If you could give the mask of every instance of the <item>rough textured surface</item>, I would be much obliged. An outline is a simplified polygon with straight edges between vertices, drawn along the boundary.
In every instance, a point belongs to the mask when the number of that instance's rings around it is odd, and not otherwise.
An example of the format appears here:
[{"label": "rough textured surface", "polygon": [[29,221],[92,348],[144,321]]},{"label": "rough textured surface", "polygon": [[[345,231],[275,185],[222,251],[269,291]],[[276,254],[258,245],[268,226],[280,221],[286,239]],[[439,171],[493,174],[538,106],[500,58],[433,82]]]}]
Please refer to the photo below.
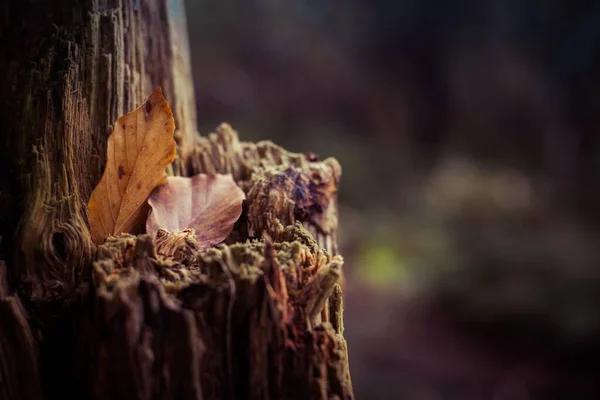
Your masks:
[{"label": "rough textured surface", "polygon": [[234,178],[247,193],[249,207],[248,236],[259,238],[262,234],[277,235],[282,228],[299,220],[315,238],[320,246],[335,254],[337,253],[337,189],[341,175],[341,166],[333,157],[320,161],[313,153],[301,154],[289,152],[269,141],[254,143],[240,142],[237,133],[227,124],[223,124],[207,137],[197,137],[195,146],[187,159],[187,165],[179,168],[184,172],[191,175],[199,173],[231,173]]},{"label": "rough textured surface", "polygon": [[[17,252],[6,255],[24,267],[16,271],[32,296],[37,299],[74,292],[76,284],[91,260],[93,248],[87,227],[85,208],[87,200],[103,169],[106,156],[106,140],[117,117],[137,107],[157,86],[161,86],[168,101],[172,103],[177,126],[176,138],[182,155],[196,133],[193,95],[189,87],[189,62],[187,58],[186,27],[180,0],[63,0],[52,2],[9,0],[0,4],[2,43],[19,45],[0,45],[0,78],[5,91],[1,100],[2,148],[12,149],[1,161],[3,208],[1,225],[6,247]],[[12,240],[18,222],[16,215],[22,216],[17,237]]]},{"label": "rough textured surface", "polygon": [[[337,188],[342,170],[335,159],[320,161],[310,154],[293,154],[269,142],[243,143],[227,124],[205,139],[197,136],[182,0],[10,0],[0,3],[0,79],[5,92],[0,100],[1,146],[6,150],[0,160],[0,325],[0,399],[84,398],[187,399],[353,399],[342,320],[342,259],[337,253]],[[193,231],[174,236],[163,231],[153,242],[148,235],[122,235],[96,247],[91,240],[85,208],[93,187],[98,183],[105,163],[107,138],[117,117],[134,108],[159,85],[174,111],[179,158],[167,169],[167,174],[189,176],[199,173],[230,173],[246,194],[242,215],[224,244],[200,253]]]},{"label": "rough textured surface", "polygon": [[36,343],[28,323],[28,315],[18,297],[9,292],[5,263],[0,260],[0,328],[0,375],[0,399],[21,399],[28,400],[41,398],[41,390],[37,362]]},{"label": "rough textured surface", "polygon": [[[345,342],[341,330],[342,306],[339,287],[336,283],[342,263],[340,256],[333,256],[319,247],[300,223],[285,228],[274,241],[255,241],[217,247],[198,253],[190,243],[190,251],[174,257],[167,257],[157,254],[150,236],[120,235],[99,247],[98,260],[94,264],[94,281],[97,294],[94,306],[94,319],[88,323],[92,332],[104,332],[102,336],[86,335],[81,348],[94,348],[96,353],[91,360],[90,376],[95,398],[148,398],[160,394],[169,398],[240,399],[310,399],[353,399]],[[335,302],[327,302],[332,291],[336,292]],[[182,387],[180,376],[189,377]]]}]

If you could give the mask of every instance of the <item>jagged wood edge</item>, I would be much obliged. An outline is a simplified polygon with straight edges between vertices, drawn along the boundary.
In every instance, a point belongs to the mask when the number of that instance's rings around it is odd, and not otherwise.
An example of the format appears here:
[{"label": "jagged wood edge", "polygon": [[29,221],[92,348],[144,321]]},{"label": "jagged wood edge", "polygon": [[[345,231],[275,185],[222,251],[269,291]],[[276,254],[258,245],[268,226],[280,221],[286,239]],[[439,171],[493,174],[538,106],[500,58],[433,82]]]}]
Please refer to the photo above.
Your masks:
[{"label": "jagged wood edge", "polygon": [[[336,284],[333,296],[337,307],[332,313],[332,323],[318,326],[310,332],[293,324],[284,329],[280,326],[264,327],[277,322],[285,311],[287,296],[287,288],[281,284],[281,272],[278,264],[283,256],[292,265],[299,262],[298,257],[309,252],[322,251],[303,228],[298,224],[287,228],[278,240],[295,240],[273,244],[281,250],[277,262],[269,258],[268,248],[272,245],[256,242],[219,247],[197,255],[196,261],[206,269],[197,281],[186,280],[178,287],[171,286],[170,290],[181,308],[195,310],[198,332],[203,332],[206,343],[201,339],[197,339],[192,346],[200,352],[187,354],[200,360],[216,362],[211,371],[220,370],[222,375],[203,375],[196,386],[203,386],[204,398],[232,398],[234,391],[222,397],[206,388],[213,382],[218,389],[224,381],[226,386],[239,391],[245,388],[251,391],[247,398],[265,398],[268,394],[274,398],[291,398],[300,390],[306,390],[304,398],[329,398],[328,393],[338,392],[340,398],[352,398],[352,388],[347,361],[347,346],[343,338],[341,290]],[[149,237],[124,235],[99,248],[99,261],[95,262],[96,279],[103,305],[99,310],[122,309],[124,304],[139,304],[140,287],[151,284],[160,294],[154,296],[162,303],[173,304],[173,299],[169,300],[164,289],[173,277],[166,270],[185,267],[173,260],[151,255],[153,244]],[[307,371],[290,388],[276,384],[268,388],[261,388],[261,384],[272,381],[273,376],[289,374],[284,367],[274,375],[273,370],[260,368],[253,364],[246,386],[234,388],[226,383],[231,381],[222,365],[227,356],[225,335],[207,334],[207,322],[197,319],[208,312],[193,306],[201,299],[207,299],[212,289],[212,299],[218,303],[231,301],[231,295],[218,295],[228,290],[220,272],[224,266],[236,278],[235,312],[232,316],[235,327],[228,327],[234,332],[245,332],[253,336],[252,347],[236,351],[237,357],[249,357],[257,362],[271,354],[283,353],[282,346],[294,340],[302,344],[297,351],[306,352],[295,360],[319,360],[309,365],[292,367],[288,365],[289,371]],[[112,319],[111,325],[132,327],[127,321]],[[330,378],[331,382],[319,381],[312,376]],[[321,358],[328,355],[334,358],[329,364]],[[243,267],[238,263],[245,258],[250,264]],[[251,253],[259,259],[251,262],[247,256]],[[106,328],[102,323],[93,329],[102,331]],[[126,301],[122,300],[123,293],[131,293]],[[271,361],[273,365],[280,365],[283,360]],[[181,362],[189,364],[191,358],[184,358]],[[318,373],[311,368],[326,368]],[[111,376],[113,381],[120,378],[117,374]],[[277,292],[277,302],[270,297]],[[256,299],[256,295],[263,296],[262,302]],[[220,337],[221,341],[214,342],[214,337]],[[96,398],[110,398],[108,391],[105,396]],[[114,276],[116,270],[122,275]],[[280,306],[275,307],[273,301]]]}]

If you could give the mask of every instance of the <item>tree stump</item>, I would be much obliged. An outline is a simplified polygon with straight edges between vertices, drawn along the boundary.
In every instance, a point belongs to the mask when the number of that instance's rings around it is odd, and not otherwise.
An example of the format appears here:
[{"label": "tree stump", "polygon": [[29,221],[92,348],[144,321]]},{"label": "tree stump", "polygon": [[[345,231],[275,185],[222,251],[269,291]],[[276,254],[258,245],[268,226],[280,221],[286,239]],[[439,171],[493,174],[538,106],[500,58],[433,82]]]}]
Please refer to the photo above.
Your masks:
[{"label": "tree stump", "polygon": [[[0,399],[84,398],[271,399],[353,399],[346,345],[343,335],[341,278],[343,261],[337,253],[337,189],[342,169],[334,159],[319,160],[314,154],[293,154],[270,142],[244,143],[227,123],[205,138],[197,135],[184,14],[181,0],[9,0],[0,4],[0,75],[4,89],[1,112],[3,153],[0,168]],[[224,244],[198,252],[194,237],[180,237],[120,234],[97,246],[92,243],[86,213],[87,200],[101,176],[106,160],[106,141],[118,116],[138,106],[155,87],[160,85],[176,116],[178,156],[167,172],[184,176],[205,173],[230,173],[247,195],[242,215]]]}]

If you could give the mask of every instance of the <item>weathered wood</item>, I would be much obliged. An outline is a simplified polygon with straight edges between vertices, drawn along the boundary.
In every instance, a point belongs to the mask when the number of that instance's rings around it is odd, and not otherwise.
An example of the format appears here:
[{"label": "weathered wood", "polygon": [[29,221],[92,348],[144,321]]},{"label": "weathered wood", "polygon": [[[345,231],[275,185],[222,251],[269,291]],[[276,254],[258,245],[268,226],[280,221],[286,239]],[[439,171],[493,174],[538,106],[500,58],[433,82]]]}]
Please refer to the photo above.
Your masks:
[{"label": "weathered wood", "polygon": [[218,246],[203,253],[192,251],[194,258],[167,257],[156,253],[151,237],[124,235],[110,240],[100,247],[98,259],[94,265],[97,290],[94,320],[90,322],[91,331],[105,333],[81,336],[84,342],[79,348],[94,348],[88,380],[94,383],[94,398],[149,398],[160,395],[173,398],[236,399],[351,399],[352,390],[347,364],[347,355],[339,321],[332,324],[328,315],[341,316],[341,300],[314,308],[314,299],[326,299],[336,284],[327,285],[325,277],[339,275],[340,258],[321,249],[299,223],[286,229],[273,241]]},{"label": "weathered wood", "polygon": [[[192,175],[198,173],[231,173],[248,195],[249,213],[253,219],[248,221],[249,235],[260,237],[263,232],[272,235],[297,220],[302,222],[320,246],[337,255],[337,230],[338,222],[337,189],[341,175],[341,167],[335,158],[329,158],[320,163],[319,157],[311,153],[301,154],[289,152],[269,141],[263,141],[256,143],[240,142],[236,131],[228,124],[223,124],[207,138],[199,136],[187,159],[187,173]],[[278,188],[279,197],[274,196],[271,192],[274,186]]]},{"label": "weathered wood", "polygon": [[[16,250],[14,265],[21,265],[15,272],[33,298],[41,299],[73,292],[92,256],[93,250],[87,229],[86,204],[92,189],[99,180],[106,158],[106,140],[117,117],[136,107],[157,86],[161,86],[166,97],[171,103],[177,123],[176,137],[181,155],[196,134],[194,99],[191,85],[185,21],[180,0],[63,0],[57,1],[11,0],[2,4],[2,45],[0,51],[0,71],[5,91],[2,100],[3,149],[8,149],[2,162],[3,193],[20,194],[11,202],[13,207],[3,210],[3,236],[8,249]],[[17,237],[13,239],[17,221],[20,222]],[[24,216],[15,222],[13,215]]]},{"label": "weathered wood", "polygon": [[[0,259],[0,310],[0,399],[71,397],[75,398],[292,399],[353,398],[342,319],[341,258],[337,253],[337,188],[342,170],[335,159],[320,161],[312,154],[292,154],[270,142],[244,143],[226,123],[205,139],[197,135],[184,14],[181,0],[10,0],[0,4],[0,76],[5,90],[0,101],[1,142],[4,153],[0,160]],[[86,215],[87,199],[100,178],[106,159],[106,140],[118,116],[137,106],[158,85],[174,110],[179,158],[169,167],[170,174],[231,173],[247,196],[242,216],[224,245],[198,253],[192,237],[161,237],[121,235],[96,248],[91,241]]]},{"label": "weathered wood", "polygon": [[38,371],[37,352],[37,346],[28,322],[28,315],[18,297],[9,290],[6,273],[7,271],[4,262],[0,261],[0,399],[15,399],[32,400],[41,398],[41,389]]}]

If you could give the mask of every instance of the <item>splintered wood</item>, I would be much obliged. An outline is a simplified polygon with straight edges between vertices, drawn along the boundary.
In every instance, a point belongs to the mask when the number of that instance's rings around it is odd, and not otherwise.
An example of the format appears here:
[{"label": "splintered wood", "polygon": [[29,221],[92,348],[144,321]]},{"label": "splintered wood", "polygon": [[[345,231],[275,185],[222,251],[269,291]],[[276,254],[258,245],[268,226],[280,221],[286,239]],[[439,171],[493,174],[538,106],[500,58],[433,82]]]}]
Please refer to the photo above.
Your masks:
[{"label": "splintered wood", "polygon": [[269,141],[255,143],[239,141],[237,133],[230,125],[224,123],[217,128],[216,132],[206,137],[198,137],[196,146],[192,151],[186,165],[179,165],[179,171],[183,174],[192,175],[200,173],[209,173],[232,174],[234,178],[246,192],[248,208],[247,217],[248,236],[260,237],[263,233],[275,235],[287,226],[299,220],[312,235],[319,245],[334,254],[337,254],[337,235],[338,217],[337,190],[342,172],[340,164],[333,158],[327,158],[322,161],[313,153],[292,153]]},{"label": "splintered wood", "polygon": [[[227,125],[222,125],[215,135],[199,139],[192,158],[174,168],[176,172],[190,176],[200,174],[230,174],[246,196],[242,213],[228,238],[222,243],[204,250],[194,229],[185,229],[175,234],[159,228],[155,234],[137,235],[123,234],[108,238],[98,249],[93,268],[93,299],[94,319],[87,324],[89,331],[103,334],[82,335],[78,348],[93,348],[89,370],[80,371],[93,383],[95,399],[119,398],[123,395],[148,399],[159,394],[168,398],[219,399],[353,399],[346,344],[343,335],[342,277],[343,261],[336,248],[337,213],[336,192],[342,169],[334,159],[319,161],[316,156],[290,153],[269,142],[255,144],[239,142],[236,133]],[[116,367],[125,362],[129,367]]]},{"label": "splintered wood", "polygon": [[[196,398],[214,399],[229,398],[223,394],[236,390],[236,398],[258,399],[274,398],[330,399],[335,394],[341,399],[352,399],[352,390],[348,370],[346,344],[342,337],[341,324],[337,319],[342,315],[342,301],[328,301],[337,283],[343,261],[339,255],[333,256],[318,246],[301,224],[284,228],[281,235],[268,242],[255,241],[230,245],[220,245],[203,252],[198,252],[193,241],[181,241],[178,251],[169,256],[157,254],[150,235],[134,236],[125,234],[108,240],[100,246],[94,272],[99,297],[97,304],[99,315],[95,329],[113,333],[92,344],[98,352],[110,354],[116,343],[128,343],[122,351],[158,355],[169,351],[167,338],[179,335],[187,340],[191,351],[160,360],[161,369],[170,370],[182,364],[199,371]],[[133,385],[111,369],[105,372],[99,364],[99,372],[112,374],[109,385],[102,387],[102,398],[121,395],[121,384]],[[179,327],[155,324],[166,319],[182,320]],[[142,380],[141,385],[151,385],[153,375],[142,375]],[[153,359],[149,358],[139,368],[152,370]],[[129,310],[123,315],[115,311],[123,307]],[[167,383],[166,390],[176,390]],[[247,379],[257,384],[248,386]],[[175,329],[187,330],[176,334]],[[115,386],[115,380],[123,381]]]}]

